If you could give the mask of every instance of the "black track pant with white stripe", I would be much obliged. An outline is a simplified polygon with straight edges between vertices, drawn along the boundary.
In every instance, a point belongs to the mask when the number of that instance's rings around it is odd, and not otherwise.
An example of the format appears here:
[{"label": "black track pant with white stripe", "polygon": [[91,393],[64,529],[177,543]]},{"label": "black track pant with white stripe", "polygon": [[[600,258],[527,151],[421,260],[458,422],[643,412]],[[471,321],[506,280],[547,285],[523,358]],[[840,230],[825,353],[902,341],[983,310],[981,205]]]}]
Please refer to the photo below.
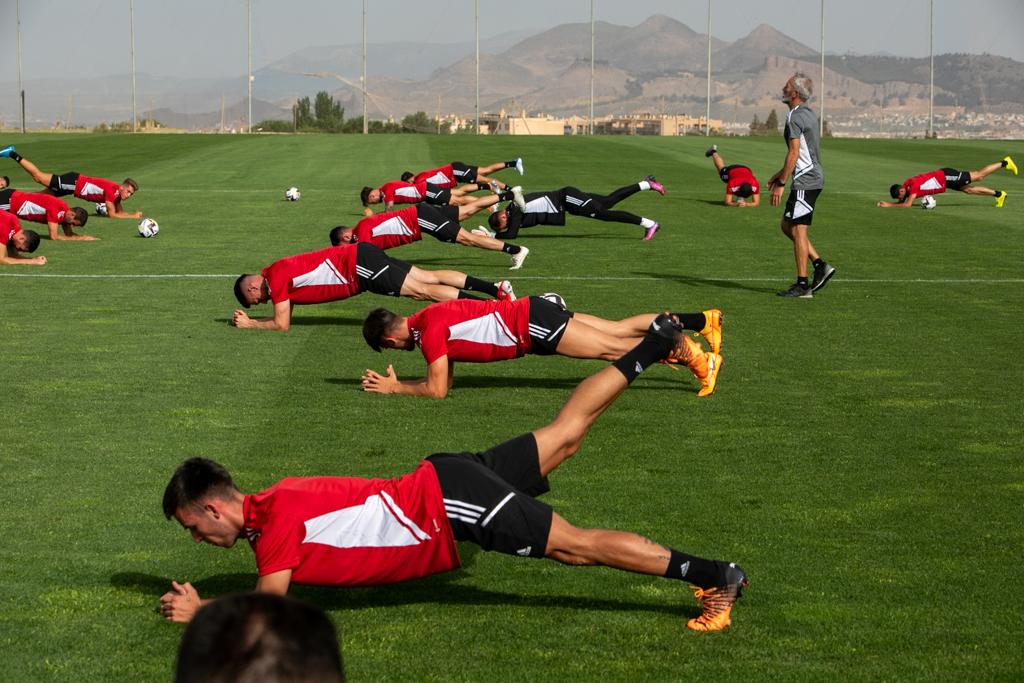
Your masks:
[{"label": "black track pant with white stripe", "polygon": [[568,213],[610,222],[616,222],[640,225],[643,219],[639,216],[628,212],[609,210],[619,202],[640,190],[639,184],[635,183],[618,189],[607,195],[601,195],[584,192],[574,187],[565,187],[565,208]]}]

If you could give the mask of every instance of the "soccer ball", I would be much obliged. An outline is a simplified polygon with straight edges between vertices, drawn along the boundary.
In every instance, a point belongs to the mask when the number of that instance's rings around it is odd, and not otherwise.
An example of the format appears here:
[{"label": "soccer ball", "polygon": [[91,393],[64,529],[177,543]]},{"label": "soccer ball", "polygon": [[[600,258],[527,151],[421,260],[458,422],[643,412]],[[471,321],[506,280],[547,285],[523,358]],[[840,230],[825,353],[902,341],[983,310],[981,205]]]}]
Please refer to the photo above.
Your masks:
[{"label": "soccer ball", "polygon": [[928,196],[922,197],[921,202],[921,206],[926,210],[930,210],[936,207],[937,203],[933,196]]},{"label": "soccer ball", "polygon": [[96,214],[100,216],[107,216],[108,214],[107,207],[105,203],[96,203],[95,208]]},{"label": "soccer ball", "polygon": [[562,296],[556,293],[552,292],[540,294],[540,298],[544,299],[551,302],[555,304],[564,310],[567,310],[566,302]]},{"label": "soccer ball", "polygon": [[145,218],[138,224],[138,232],[141,237],[148,238],[155,236],[159,233],[159,226],[157,222],[150,218]]},{"label": "soccer ball", "polygon": [[289,187],[285,192],[285,201],[298,201],[301,197],[301,193],[297,187]]}]

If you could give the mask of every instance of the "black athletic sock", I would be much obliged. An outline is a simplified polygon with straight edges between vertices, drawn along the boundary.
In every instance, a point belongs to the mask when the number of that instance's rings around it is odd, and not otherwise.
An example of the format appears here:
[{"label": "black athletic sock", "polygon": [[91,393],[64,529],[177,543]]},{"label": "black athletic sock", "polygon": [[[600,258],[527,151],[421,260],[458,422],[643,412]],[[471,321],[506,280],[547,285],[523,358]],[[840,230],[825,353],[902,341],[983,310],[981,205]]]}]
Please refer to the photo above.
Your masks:
[{"label": "black athletic sock", "polygon": [[467,275],[463,289],[470,291],[474,291],[483,293],[493,297],[497,297],[498,291],[497,286],[493,283],[471,276]]},{"label": "black athletic sock", "polygon": [[[518,160],[511,160],[509,161],[505,161],[505,168],[512,168],[516,167],[517,163]],[[1005,167],[1005,163],[1004,161],[1004,165]]]},{"label": "black athletic sock", "polygon": [[506,188],[506,189],[497,194],[499,201],[511,201],[514,199],[514,195],[510,189]]},{"label": "black athletic sock", "polygon": [[670,548],[671,555],[668,568],[664,577],[685,581],[701,588],[709,588],[718,585],[720,578],[720,572],[717,562],[680,552]]},{"label": "black athletic sock", "polygon": [[821,258],[817,258],[812,261],[813,268],[817,268],[821,267],[825,265],[825,261]]},{"label": "black athletic sock", "polygon": [[521,250],[521,247],[510,243],[505,243],[502,249],[503,252],[512,255],[518,254]]},{"label": "black athletic sock", "polygon": [[460,290],[457,299],[484,300],[479,297],[474,296],[464,291]]},{"label": "black athletic sock", "polygon": [[[11,151],[8,157],[18,163],[23,159],[23,156],[15,151]],[[1005,167],[1005,161],[1004,164]]]},{"label": "black athletic sock", "polygon": [[624,375],[628,383],[632,383],[647,367],[667,357],[672,347],[671,341],[660,337],[647,336],[636,346],[611,364]]},{"label": "black athletic sock", "polygon": [[[1007,160],[1004,158],[1000,163],[1003,168],[1006,168],[1008,164]],[[14,157],[14,153],[11,154],[12,158]]]},{"label": "black athletic sock", "polygon": [[809,283],[808,277],[804,276],[802,277],[798,277],[797,280],[797,284],[803,286],[803,287],[807,287]]},{"label": "black athletic sock", "polygon": [[995,191],[994,197],[998,199],[1003,193],[1001,190],[995,190],[994,193]]},{"label": "black athletic sock", "polygon": [[676,317],[685,329],[697,331],[703,330],[707,323],[706,316],[702,311],[698,313],[673,313],[672,315]]}]

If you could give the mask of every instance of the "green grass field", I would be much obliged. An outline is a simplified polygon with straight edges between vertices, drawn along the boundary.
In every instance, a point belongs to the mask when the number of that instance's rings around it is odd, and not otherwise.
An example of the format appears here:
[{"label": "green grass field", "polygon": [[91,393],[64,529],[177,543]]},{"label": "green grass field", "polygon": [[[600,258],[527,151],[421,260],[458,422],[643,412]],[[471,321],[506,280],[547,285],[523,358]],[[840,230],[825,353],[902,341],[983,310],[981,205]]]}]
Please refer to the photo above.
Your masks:
[{"label": "green grass field", "polygon": [[[367,294],[345,302],[298,309],[287,334],[230,328],[233,278],[283,256],[324,247],[329,226],[358,220],[360,186],[455,159],[481,164],[523,155],[527,191],[573,185],[603,193],[654,172],[670,194],[643,193],[620,206],[662,222],[654,242],[641,243],[639,228],[574,218],[565,228],[532,228],[519,239],[532,253],[513,281],[519,295],[558,290],[571,308],[613,318],[646,311],[724,309],[724,367],[715,396],[697,400],[692,379],[659,366],[646,373],[599,421],[581,451],[554,476],[548,502],[576,525],[626,528],[687,551],[742,563],[753,581],[724,634],[694,634],[684,624],[699,611],[685,585],[662,579],[463,550],[465,570],[394,587],[353,590],[295,588],[294,594],[325,607],[338,629],[351,680],[782,679],[1011,679],[1024,670],[1024,579],[1020,567],[1024,489],[1024,373],[1020,359],[1024,282],[1024,180],[1001,171],[983,183],[1011,194],[1001,211],[989,199],[946,193],[935,211],[875,209],[891,183],[940,166],[975,168],[1011,153],[1024,156],[1019,142],[826,140],[823,151],[827,183],[811,235],[821,254],[839,269],[834,281],[811,301],[775,297],[792,279],[792,249],[778,229],[780,209],[727,210],[702,139],[289,136],[29,136],[4,139],[46,170],[138,179],[142,191],[128,203],[160,221],[161,234],[149,241],[135,237],[135,222],[92,218],[85,231],[103,238],[98,243],[42,243],[46,268],[0,267],[0,341],[5,351],[0,457],[4,493],[0,507],[0,647],[4,680],[169,681],[182,626],[161,621],[156,604],[172,579],[191,580],[205,597],[252,587],[255,566],[244,542],[231,551],[197,545],[159,510],[163,486],[180,460],[198,454],[224,462],[247,493],[291,475],[397,476],[434,451],[481,449],[548,422],[576,384],[603,364],[552,357],[458,368],[455,389],[444,402],[364,394],[357,383],[362,370],[394,363],[400,378],[423,373],[419,354],[374,354],[359,334],[365,312],[381,304],[407,314],[421,305]],[[506,256],[427,240],[391,253],[427,268],[453,268],[495,280],[508,275]],[[726,163],[745,162],[765,182],[785,155],[781,139],[718,139]],[[22,189],[31,182],[11,161],[0,167]],[[282,201],[289,184],[303,189],[301,203]]]}]

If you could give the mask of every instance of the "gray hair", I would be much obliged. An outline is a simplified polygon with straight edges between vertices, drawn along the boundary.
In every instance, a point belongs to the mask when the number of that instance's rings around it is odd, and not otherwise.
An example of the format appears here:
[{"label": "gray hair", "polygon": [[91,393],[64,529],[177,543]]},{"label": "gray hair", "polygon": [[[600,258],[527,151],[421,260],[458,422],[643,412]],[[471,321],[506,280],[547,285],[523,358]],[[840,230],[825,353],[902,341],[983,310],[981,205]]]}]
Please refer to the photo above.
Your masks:
[{"label": "gray hair", "polygon": [[802,72],[796,72],[792,78],[794,88],[800,97],[804,102],[809,101],[813,92],[813,83],[812,79]]}]

